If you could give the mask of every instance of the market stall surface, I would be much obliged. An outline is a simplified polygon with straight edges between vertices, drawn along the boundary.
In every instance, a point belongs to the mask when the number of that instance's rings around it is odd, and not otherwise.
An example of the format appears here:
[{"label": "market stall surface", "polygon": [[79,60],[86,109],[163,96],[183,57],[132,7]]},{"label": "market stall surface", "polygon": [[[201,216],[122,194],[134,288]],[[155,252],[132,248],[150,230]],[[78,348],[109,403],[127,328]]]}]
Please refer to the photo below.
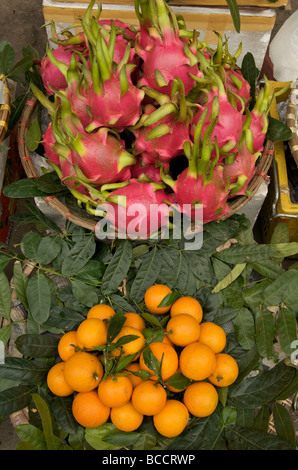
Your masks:
[{"label": "market stall surface", "polygon": [[[22,47],[31,44],[39,53],[41,57],[45,50],[47,39],[46,30],[39,25],[43,25],[42,0],[10,0],[10,2],[2,2],[1,6],[0,27],[1,34],[0,41],[7,40],[11,43],[15,50],[17,59],[22,58]],[[19,440],[11,423],[9,417],[5,417],[0,424],[0,450],[15,450],[17,443]],[[273,38],[286,19],[298,8],[298,0],[290,0],[285,8],[278,8],[275,26],[272,32],[271,39]],[[13,226],[10,236],[10,243],[13,245],[18,243],[22,238],[25,232],[29,230],[28,225],[22,226]],[[22,214],[26,209],[20,199],[16,211]]]}]

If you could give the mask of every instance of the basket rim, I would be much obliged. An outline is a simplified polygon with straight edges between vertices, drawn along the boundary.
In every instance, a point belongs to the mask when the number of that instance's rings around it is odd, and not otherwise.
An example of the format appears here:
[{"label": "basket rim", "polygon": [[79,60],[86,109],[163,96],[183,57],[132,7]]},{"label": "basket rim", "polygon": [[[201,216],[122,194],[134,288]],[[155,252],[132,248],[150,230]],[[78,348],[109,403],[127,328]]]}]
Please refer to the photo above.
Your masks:
[{"label": "basket rim", "polygon": [[293,157],[298,167],[298,140],[297,117],[296,119],[297,113],[298,89],[298,81],[292,83],[291,90],[288,101],[287,110],[286,122],[288,126],[292,132],[292,136],[289,142],[289,146]]},{"label": "basket rim", "polygon": [[[250,194],[249,197],[245,195],[236,197],[229,202],[230,212],[223,218],[228,218],[233,215],[245,206],[250,201],[261,185],[264,180],[267,181],[268,179],[267,173],[271,165],[274,152],[274,142],[268,140],[265,145],[262,155],[257,163],[254,176],[248,185],[247,189]],[[18,146],[20,159],[27,177],[39,178],[34,167],[30,153],[25,142],[26,136],[30,123],[30,119],[38,102],[36,97],[33,95],[28,98],[26,103],[19,123],[18,138]],[[55,210],[67,220],[88,230],[95,231],[98,221],[80,216],[70,211],[68,207],[55,196],[41,197],[51,208]]]},{"label": "basket rim", "polygon": [[8,125],[11,112],[11,96],[7,81],[7,80],[3,74],[0,75],[0,80],[3,81],[4,85],[4,102],[0,107],[0,145],[3,140],[5,136],[8,129]]}]

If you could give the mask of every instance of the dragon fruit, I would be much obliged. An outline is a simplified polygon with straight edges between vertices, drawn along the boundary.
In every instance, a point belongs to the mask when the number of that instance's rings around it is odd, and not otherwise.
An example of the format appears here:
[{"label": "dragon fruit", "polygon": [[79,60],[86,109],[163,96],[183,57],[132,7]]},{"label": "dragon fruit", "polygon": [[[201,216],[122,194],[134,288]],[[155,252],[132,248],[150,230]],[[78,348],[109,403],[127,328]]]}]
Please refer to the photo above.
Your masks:
[{"label": "dragon fruit", "polygon": [[[55,90],[65,90],[67,87],[67,81],[65,75],[61,71],[50,59],[48,53],[42,58],[41,63],[40,72],[44,86],[49,95],[53,95]],[[70,65],[71,60],[74,50],[71,46],[58,45],[58,47],[52,51],[52,54],[56,60],[66,66]]]},{"label": "dragon fruit", "polygon": [[265,85],[260,91],[257,98],[254,106],[251,112],[251,119],[250,130],[252,134],[252,149],[254,153],[258,152],[262,152],[264,148],[264,143],[268,126],[268,115],[272,100],[272,96],[269,95],[269,82],[265,76]]},{"label": "dragon fruit", "polygon": [[60,164],[59,156],[52,148],[52,147],[56,142],[56,140],[53,134],[52,126],[52,122],[50,122],[43,136],[43,138],[42,143],[44,147],[45,155],[50,161],[58,165]]},{"label": "dragon fruit", "polygon": [[100,186],[107,183],[112,183],[118,181],[124,181],[130,178],[130,166],[135,163],[135,157],[125,149],[124,142],[119,139],[106,128],[102,127],[96,131],[90,134],[82,134],[78,133],[72,145],[76,152],[72,161],[76,168],[77,173],[80,173],[81,180],[96,186]]},{"label": "dragon fruit", "polygon": [[161,183],[162,181],[161,182],[160,168],[157,166],[153,164],[144,164],[141,159],[137,157],[137,161],[131,168],[131,178],[146,181],[151,181],[157,183]]},{"label": "dragon fruit", "polygon": [[113,190],[106,197],[105,201],[111,205],[113,211],[108,212],[107,218],[117,229],[121,233],[127,234],[129,238],[147,238],[162,227],[168,224],[169,218],[169,206],[173,204],[174,200],[172,195],[165,192],[164,185],[150,182],[139,181],[131,178],[127,184]]},{"label": "dragon fruit", "polygon": [[223,156],[228,152],[234,152],[241,136],[245,117],[243,113],[243,109],[240,111],[230,103],[221,78],[215,73],[211,73],[211,79],[214,79],[215,83],[211,83],[210,90],[206,89],[207,100],[203,105],[199,105],[199,111],[195,114],[191,125],[191,129],[190,133],[193,139],[198,122],[207,106],[208,112],[202,129],[203,136],[212,119],[212,104],[216,98],[219,107],[218,118],[211,139],[212,142],[216,137],[220,152]]},{"label": "dragon fruit", "polygon": [[[203,224],[229,215],[230,209],[227,203],[228,195],[226,184],[223,177],[223,166],[217,164],[219,155],[217,146],[217,159],[211,160],[211,152],[214,146],[210,139],[216,123],[217,117],[216,115],[206,130],[203,139],[197,139],[190,149],[188,145],[185,146],[185,153],[189,160],[189,165],[178,176],[175,182],[169,174],[162,174],[163,181],[171,187],[174,193],[176,201],[181,212],[185,212],[187,206],[191,205],[191,212],[187,214],[194,220],[196,216],[195,204],[201,204],[203,208]],[[199,127],[202,125],[202,121],[198,123]]]},{"label": "dragon fruit", "polygon": [[199,69],[198,64],[198,60],[195,49],[179,38],[179,29],[176,17],[171,11],[163,0],[155,0],[154,6],[145,2],[140,2],[142,13],[138,15],[142,22],[140,31],[137,35],[136,44],[136,48],[137,52],[144,61],[143,68],[143,76],[139,83],[140,87],[144,85],[154,89],[162,93],[170,95],[173,82],[177,77],[181,79],[184,85],[186,96],[191,90],[196,80],[189,75],[191,74],[200,78],[203,74]]}]

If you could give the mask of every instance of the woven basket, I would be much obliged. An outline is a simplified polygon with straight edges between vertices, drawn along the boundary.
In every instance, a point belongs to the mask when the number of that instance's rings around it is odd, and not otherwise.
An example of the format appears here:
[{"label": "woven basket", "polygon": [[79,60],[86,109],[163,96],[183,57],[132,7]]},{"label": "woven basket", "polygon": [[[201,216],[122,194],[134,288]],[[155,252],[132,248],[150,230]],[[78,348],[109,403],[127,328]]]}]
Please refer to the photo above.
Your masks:
[{"label": "woven basket", "polygon": [[11,111],[11,101],[10,90],[9,90],[7,82],[3,74],[1,76],[0,74],[0,79],[4,84],[4,102],[0,107],[0,145],[4,138],[8,129],[8,127],[9,119]]},{"label": "woven basket", "polygon": [[298,135],[297,131],[298,125],[297,121],[298,93],[298,80],[295,83],[296,86],[292,88],[289,98],[287,108],[287,115],[286,122],[288,126],[292,131],[292,136],[289,142],[291,153],[298,167]]},{"label": "woven basket", "polygon": [[[231,200],[229,204],[231,210],[227,216],[230,216],[236,213],[245,206],[256,193],[264,179],[267,179],[267,173],[271,165],[273,156],[274,144],[272,141],[268,141],[262,155],[257,164],[255,175],[249,184],[247,189],[251,193],[251,197],[243,196],[238,196]],[[27,177],[38,177],[37,172],[28,149],[25,143],[26,135],[31,121],[37,105],[37,101],[35,97],[31,97],[27,102],[24,109],[22,117],[19,123],[18,139],[19,137],[18,145],[20,157]],[[98,220],[93,219],[81,216],[74,213],[63,203],[56,196],[50,196],[43,199],[47,204],[66,219],[80,226],[89,230],[94,231]]]}]

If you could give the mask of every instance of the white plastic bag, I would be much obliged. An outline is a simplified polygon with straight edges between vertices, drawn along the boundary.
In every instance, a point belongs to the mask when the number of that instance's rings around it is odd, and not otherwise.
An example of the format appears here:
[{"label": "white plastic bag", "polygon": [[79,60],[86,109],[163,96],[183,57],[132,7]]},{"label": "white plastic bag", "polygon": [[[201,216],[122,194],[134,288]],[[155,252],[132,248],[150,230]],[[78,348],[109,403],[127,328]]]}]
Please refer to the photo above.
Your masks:
[{"label": "white plastic bag", "polygon": [[298,9],[286,20],[273,39],[269,47],[269,56],[273,64],[273,76],[278,81],[290,81],[298,79]]}]

